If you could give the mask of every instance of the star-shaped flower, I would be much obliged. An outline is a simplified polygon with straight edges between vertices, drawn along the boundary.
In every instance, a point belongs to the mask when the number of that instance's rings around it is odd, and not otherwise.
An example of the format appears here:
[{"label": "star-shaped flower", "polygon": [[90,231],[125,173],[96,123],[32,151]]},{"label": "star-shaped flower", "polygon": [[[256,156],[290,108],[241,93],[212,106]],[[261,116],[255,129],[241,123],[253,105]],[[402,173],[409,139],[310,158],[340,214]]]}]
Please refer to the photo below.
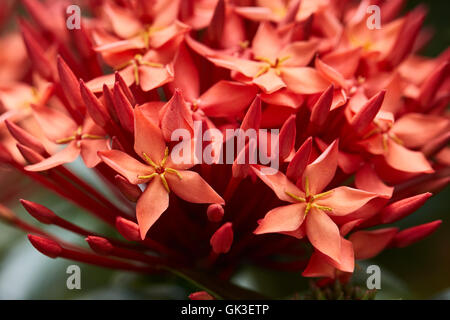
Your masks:
[{"label": "star-shaped flower", "polygon": [[258,166],[254,166],[254,171],[261,179],[267,185],[275,192],[278,198],[292,204],[286,206],[278,207],[268,212],[264,218],[259,222],[259,227],[253,232],[257,234],[272,233],[284,233],[301,239],[306,235],[313,246],[337,264],[347,259],[343,255],[349,253],[343,245],[339,229],[333,220],[333,216],[342,216],[350,213],[360,208],[372,199],[377,198],[377,194],[343,186],[324,192],[322,191],[333,179],[337,167],[338,145],[336,140],[313,162],[307,165],[299,182],[300,188],[291,182],[281,171],[274,175],[264,175]]},{"label": "star-shaped flower", "polygon": [[175,163],[172,159],[160,129],[145,116],[139,107],[134,110],[135,124],[135,142],[134,149],[144,162],[140,162],[126,153],[116,150],[112,150],[98,153],[102,160],[113,169],[125,177],[131,184],[139,184],[148,183],[146,189],[138,200],[136,210],[138,222],[142,239],[144,239],[148,231],[168,207],[169,203],[169,192],[173,191],[176,195],[186,201],[194,203],[213,203],[224,204],[224,201],[198,173],[186,169],[193,167],[194,163]]}]

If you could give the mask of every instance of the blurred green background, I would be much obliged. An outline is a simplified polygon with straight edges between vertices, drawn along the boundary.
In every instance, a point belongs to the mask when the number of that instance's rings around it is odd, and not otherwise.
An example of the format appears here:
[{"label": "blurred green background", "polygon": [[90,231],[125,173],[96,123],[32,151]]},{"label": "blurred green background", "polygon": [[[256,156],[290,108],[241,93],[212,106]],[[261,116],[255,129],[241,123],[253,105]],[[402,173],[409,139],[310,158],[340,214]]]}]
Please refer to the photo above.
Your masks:
[{"label": "blurred green background", "polygon": [[[76,263],[66,260],[48,258],[39,253],[31,246],[23,233],[9,226],[0,223],[0,299],[185,299],[189,293],[197,290],[184,281],[170,277],[153,277],[108,270],[77,263],[82,269],[82,290],[68,290],[66,286],[66,267]],[[440,219],[444,221],[436,233],[421,242],[406,248],[387,250],[371,261],[365,261],[355,275],[355,282],[364,283],[367,276],[363,271],[366,265],[373,264],[380,265],[382,272],[382,287],[376,298],[399,299],[450,299],[450,187],[429,200],[424,207],[397,225],[403,228]],[[92,230],[111,232],[106,227],[77,208],[64,201],[60,201],[57,197],[26,179],[13,175],[9,181],[1,180],[0,197],[1,201],[31,223],[35,223],[18,204],[19,198],[25,198],[48,206],[63,216],[80,225]],[[257,289],[271,296],[288,296],[300,288],[305,288],[307,282],[297,274],[280,274],[248,267],[235,277],[235,281],[242,285]],[[450,1],[436,0],[432,1],[408,1],[408,9],[424,3],[429,9],[426,25],[435,29],[435,35],[423,54],[434,56],[445,50],[450,45],[450,27],[448,15],[450,11]],[[67,240],[86,246],[84,240],[71,234],[63,233]],[[21,191],[13,198],[4,199],[13,188]],[[58,234],[60,230],[46,226],[46,228]],[[30,193],[32,189],[40,192]],[[75,169],[81,168],[75,164]]]}]

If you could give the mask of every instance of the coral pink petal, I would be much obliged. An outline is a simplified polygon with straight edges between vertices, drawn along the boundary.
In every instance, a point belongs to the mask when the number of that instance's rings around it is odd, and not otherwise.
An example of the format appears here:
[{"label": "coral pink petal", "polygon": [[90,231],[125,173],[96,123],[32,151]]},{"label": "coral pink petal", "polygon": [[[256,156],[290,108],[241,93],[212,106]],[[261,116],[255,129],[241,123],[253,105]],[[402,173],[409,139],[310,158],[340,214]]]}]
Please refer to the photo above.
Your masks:
[{"label": "coral pink petal", "polygon": [[252,82],[264,91],[264,93],[269,94],[273,93],[285,87],[286,87],[286,85],[280,77],[278,76],[273,68],[270,68],[269,70],[260,76],[256,78],[254,78]]},{"label": "coral pink petal", "polygon": [[368,202],[375,198],[379,196],[373,193],[361,190],[343,186],[331,190],[333,191],[330,194],[316,200],[316,203],[320,205],[329,207],[333,210],[331,214],[334,215],[339,216],[348,214],[360,208]]},{"label": "coral pink petal", "polygon": [[302,145],[297,151],[294,156],[291,160],[287,168],[286,176],[292,181],[296,181],[301,178],[306,167],[311,153],[312,147],[312,139],[310,136]]},{"label": "coral pink petal", "polygon": [[287,87],[295,93],[302,94],[312,94],[321,92],[326,90],[329,86],[330,82],[320,75],[315,69],[308,67],[282,67],[282,78]]},{"label": "coral pink petal", "polygon": [[226,117],[239,115],[252,101],[257,93],[257,89],[255,86],[247,85],[242,83],[222,80],[220,80],[201,95],[197,102],[198,107],[207,115],[211,117]]},{"label": "coral pink petal", "polygon": [[190,109],[186,103],[180,90],[176,89],[172,97],[163,108],[161,112],[160,123],[162,133],[166,141],[172,141],[171,137],[173,132],[177,130],[185,130],[190,133],[191,137],[193,137],[193,125],[194,127],[192,116]]},{"label": "coral pink petal", "polygon": [[420,173],[430,173],[434,172],[428,161],[424,155],[420,152],[410,150],[398,144],[390,139],[388,139],[388,151],[385,156],[386,162],[393,168],[397,170],[405,172]]},{"label": "coral pink petal", "polygon": [[313,208],[307,215],[306,220],[306,233],[311,243],[316,249],[336,262],[339,263],[341,258],[341,237],[337,226],[325,212]]},{"label": "coral pink petal", "polygon": [[103,162],[126,178],[131,184],[136,184],[144,182],[137,176],[148,175],[155,171],[152,167],[143,164],[127,154],[123,152],[116,150],[111,150],[109,151],[99,152],[99,156]]},{"label": "coral pink petal", "polygon": [[386,185],[380,178],[370,164],[367,164],[359,170],[356,174],[355,179],[355,184],[357,188],[366,191],[378,194],[383,197],[390,198],[392,195],[394,188]]},{"label": "coral pink petal", "polygon": [[302,183],[303,181],[303,189],[305,186],[305,182],[306,176],[309,181],[309,185],[310,193],[314,195],[321,192],[331,181],[334,177],[337,166],[338,156],[338,141],[334,141],[333,143],[329,145],[325,151],[313,162],[307,166],[303,174]]},{"label": "coral pink petal", "polygon": [[166,177],[170,189],[178,196],[184,200],[189,202],[196,203],[210,203],[225,204],[223,198],[217,194],[207,182],[197,173],[192,171],[186,170],[178,170],[181,176],[181,180],[176,174],[166,173],[165,177]]},{"label": "coral pink petal", "polygon": [[299,228],[303,222],[305,215],[305,209],[306,205],[303,203],[297,203],[289,205],[275,208],[268,212],[263,219],[259,221],[259,225],[254,232],[256,234],[274,233],[281,232],[293,231]]},{"label": "coral pink petal", "polygon": [[293,203],[294,199],[285,193],[288,192],[294,195],[299,197],[303,197],[304,193],[298,188],[282,173],[278,171],[274,174],[265,174],[263,170],[265,167],[258,165],[254,165],[256,166],[252,166],[253,171],[267,186],[273,190],[279,199],[285,201]]},{"label": "coral pink petal", "polygon": [[24,168],[28,171],[44,171],[58,166],[67,163],[71,163],[77,158],[80,153],[80,148],[76,146],[76,142],[70,142],[65,148],[49,157],[38,163],[27,166]]},{"label": "coral pink petal", "polygon": [[389,131],[402,141],[403,145],[408,148],[415,148],[423,146],[432,139],[438,135],[449,126],[449,120],[443,117],[416,113],[408,113],[395,122],[394,127]]},{"label": "coral pink petal", "polygon": [[149,91],[153,89],[157,88],[173,80],[173,75],[168,68],[164,67],[152,67],[144,65],[139,67],[139,75],[140,85],[143,91]]},{"label": "coral pink petal", "polygon": [[39,125],[47,137],[54,142],[61,139],[67,138],[73,135],[77,129],[77,124],[70,117],[63,113],[57,110],[44,106],[32,106],[33,110],[33,114]]},{"label": "coral pink petal", "polygon": [[281,51],[279,58],[281,59],[290,57],[282,63],[283,66],[288,67],[303,67],[309,64],[317,50],[317,43],[312,41],[299,41],[291,44]]},{"label": "coral pink petal", "polygon": [[269,8],[263,7],[237,7],[233,10],[240,15],[250,20],[257,21],[265,21],[270,20],[273,18],[273,14],[271,10]]},{"label": "coral pink petal", "polygon": [[85,139],[81,141],[81,156],[85,164],[88,168],[92,168],[96,166],[101,160],[97,153],[100,151],[104,151],[108,150],[108,141],[105,139]]},{"label": "coral pink petal", "polygon": [[135,125],[135,140],[134,149],[139,156],[145,159],[143,155],[145,153],[153,161],[157,164],[161,162],[164,157],[166,146],[163,136],[160,129],[145,116],[138,106],[134,111]]},{"label": "coral pink petal", "polygon": [[231,56],[221,55],[217,57],[213,57],[207,58],[217,66],[236,71],[241,73],[247,77],[253,78],[261,69],[267,65],[265,63],[257,62],[240,58],[238,58]]},{"label": "coral pink petal", "polygon": [[309,260],[308,264],[304,271],[302,272],[302,276],[307,277],[318,277],[335,278],[335,269],[332,265],[328,263],[326,258],[319,252],[314,252],[311,256]]},{"label": "coral pink petal", "polygon": [[144,239],[148,231],[164,212],[168,208],[169,202],[169,195],[162,182],[159,177],[155,177],[149,184],[141,196],[138,200],[136,208],[136,215],[140,231],[141,238]]},{"label": "coral pink petal", "polygon": [[281,49],[281,43],[280,38],[277,33],[274,27],[268,22],[262,22],[259,27],[253,39],[252,45],[252,49],[253,53],[256,58],[265,58],[273,61],[277,58],[279,53]]}]

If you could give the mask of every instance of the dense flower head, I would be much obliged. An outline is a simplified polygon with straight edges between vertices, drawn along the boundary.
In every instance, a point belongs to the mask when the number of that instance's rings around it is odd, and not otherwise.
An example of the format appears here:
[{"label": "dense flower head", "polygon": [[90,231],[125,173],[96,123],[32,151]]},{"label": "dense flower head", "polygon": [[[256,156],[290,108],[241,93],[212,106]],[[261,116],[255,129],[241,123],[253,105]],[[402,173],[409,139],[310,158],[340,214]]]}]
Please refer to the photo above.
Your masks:
[{"label": "dense flower head", "polygon": [[[447,108],[450,99],[449,50],[432,59],[418,55],[428,36],[420,31],[426,12],[421,6],[400,17],[403,1],[339,1],[153,0],[120,0],[75,1],[83,15],[77,28],[68,28],[67,1],[22,0],[29,17],[18,19],[18,29],[3,29],[0,40],[0,80],[0,161],[82,208],[116,229],[118,236],[113,238],[79,227],[42,204],[21,199],[22,206],[39,222],[54,225],[86,238],[87,246],[79,247],[27,223],[5,207],[0,206],[0,218],[28,232],[31,244],[50,258],[60,257],[106,267],[149,273],[175,272],[194,279],[207,290],[192,294],[191,299],[247,297],[248,292],[227,282],[245,262],[327,281],[348,281],[355,268],[355,260],[371,259],[387,248],[406,247],[431,234],[441,224],[439,220],[402,230],[389,225],[411,214],[449,183],[450,150],[448,146],[450,123]],[[80,155],[85,167],[102,180],[112,198],[83,179],[64,165],[74,162]],[[382,12],[382,29],[367,27],[366,7],[376,3]],[[0,12],[10,10],[16,1],[6,1],[0,5]]]}]

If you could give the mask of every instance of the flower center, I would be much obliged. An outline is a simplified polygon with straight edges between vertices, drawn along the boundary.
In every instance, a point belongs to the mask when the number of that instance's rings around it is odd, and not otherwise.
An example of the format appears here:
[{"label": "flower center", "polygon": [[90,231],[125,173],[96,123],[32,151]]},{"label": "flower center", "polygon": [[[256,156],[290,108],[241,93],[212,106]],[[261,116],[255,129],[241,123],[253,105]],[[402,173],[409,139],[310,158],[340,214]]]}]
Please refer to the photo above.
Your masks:
[{"label": "flower center", "polygon": [[133,59],[117,67],[116,69],[119,70],[123,69],[131,65],[133,66],[135,81],[136,85],[140,85],[139,70],[139,66],[143,65],[155,68],[162,68],[165,66],[162,64],[157,62],[143,61],[143,56],[140,54],[136,54]]},{"label": "flower center", "polygon": [[318,199],[327,196],[333,192],[333,190],[332,190],[314,195],[310,194],[309,185],[309,181],[308,177],[305,177],[305,197],[300,197],[291,193],[292,192],[285,191],[285,193],[296,201],[302,203],[306,203],[305,216],[308,214],[312,207],[323,211],[332,211],[332,207],[323,206],[316,203],[314,201]]},{"label": "flower center", "polygon": [[159,176],[167,192],[170,192],[170,190],[166,177],[165,178],[166,173],[176,174],[180,180],[182,176],[178,170],[169,167],[165,167],[169,154],[169,150],[166,146],[164,157],[160,163],[160,164],[155,163],[145,152],[142,155],[145,160],[150,166],[154,168],[155,172],[148,174],[149,175],[138,176],[138,179],[147,180],[153,179],[154,177]]},{"label": "flower center", "polygon": [[82,127],[80,126],[74,133],[74,134],[68,137],[60,139],[55,142],[58,144],[66,144],[72,141],[77,141],[78,145],[78,147],[81,141],[81,140],[86,139],[97,140],[101,139],[105,139],[107,137],[102,136],[85,133],[84,135],[82,132]]},{"label": "flower center", "polygon": [[403,141],[399,138],[393,133],[390,132],[391,129],[393,125],[392,123],[388,123],[384,125],[378,121],[374,120],[373,122],[375,126],[375,128],[365,135],[362,139],[364,140],[369,138],[375,134],[381,134],[382,138],[383,146],[384,151],[388,152],[388,139],[391,139],[398,144],[403,145]]},{"label": "flower center", "polygon": [[271,69],[274,69],[276,74],[280,77],[281,72],[280,68],[283,63],[284,62],[289,59],[290,59],[290,56],[286,56],[282,58],[276,58],[274,62],[268,58],[264,57],[255,57],[255,60],[262,62],[263,62],[267,65],[262,66],[258,73],[254,76],[256,78],[260,76],[265,73]]}]

